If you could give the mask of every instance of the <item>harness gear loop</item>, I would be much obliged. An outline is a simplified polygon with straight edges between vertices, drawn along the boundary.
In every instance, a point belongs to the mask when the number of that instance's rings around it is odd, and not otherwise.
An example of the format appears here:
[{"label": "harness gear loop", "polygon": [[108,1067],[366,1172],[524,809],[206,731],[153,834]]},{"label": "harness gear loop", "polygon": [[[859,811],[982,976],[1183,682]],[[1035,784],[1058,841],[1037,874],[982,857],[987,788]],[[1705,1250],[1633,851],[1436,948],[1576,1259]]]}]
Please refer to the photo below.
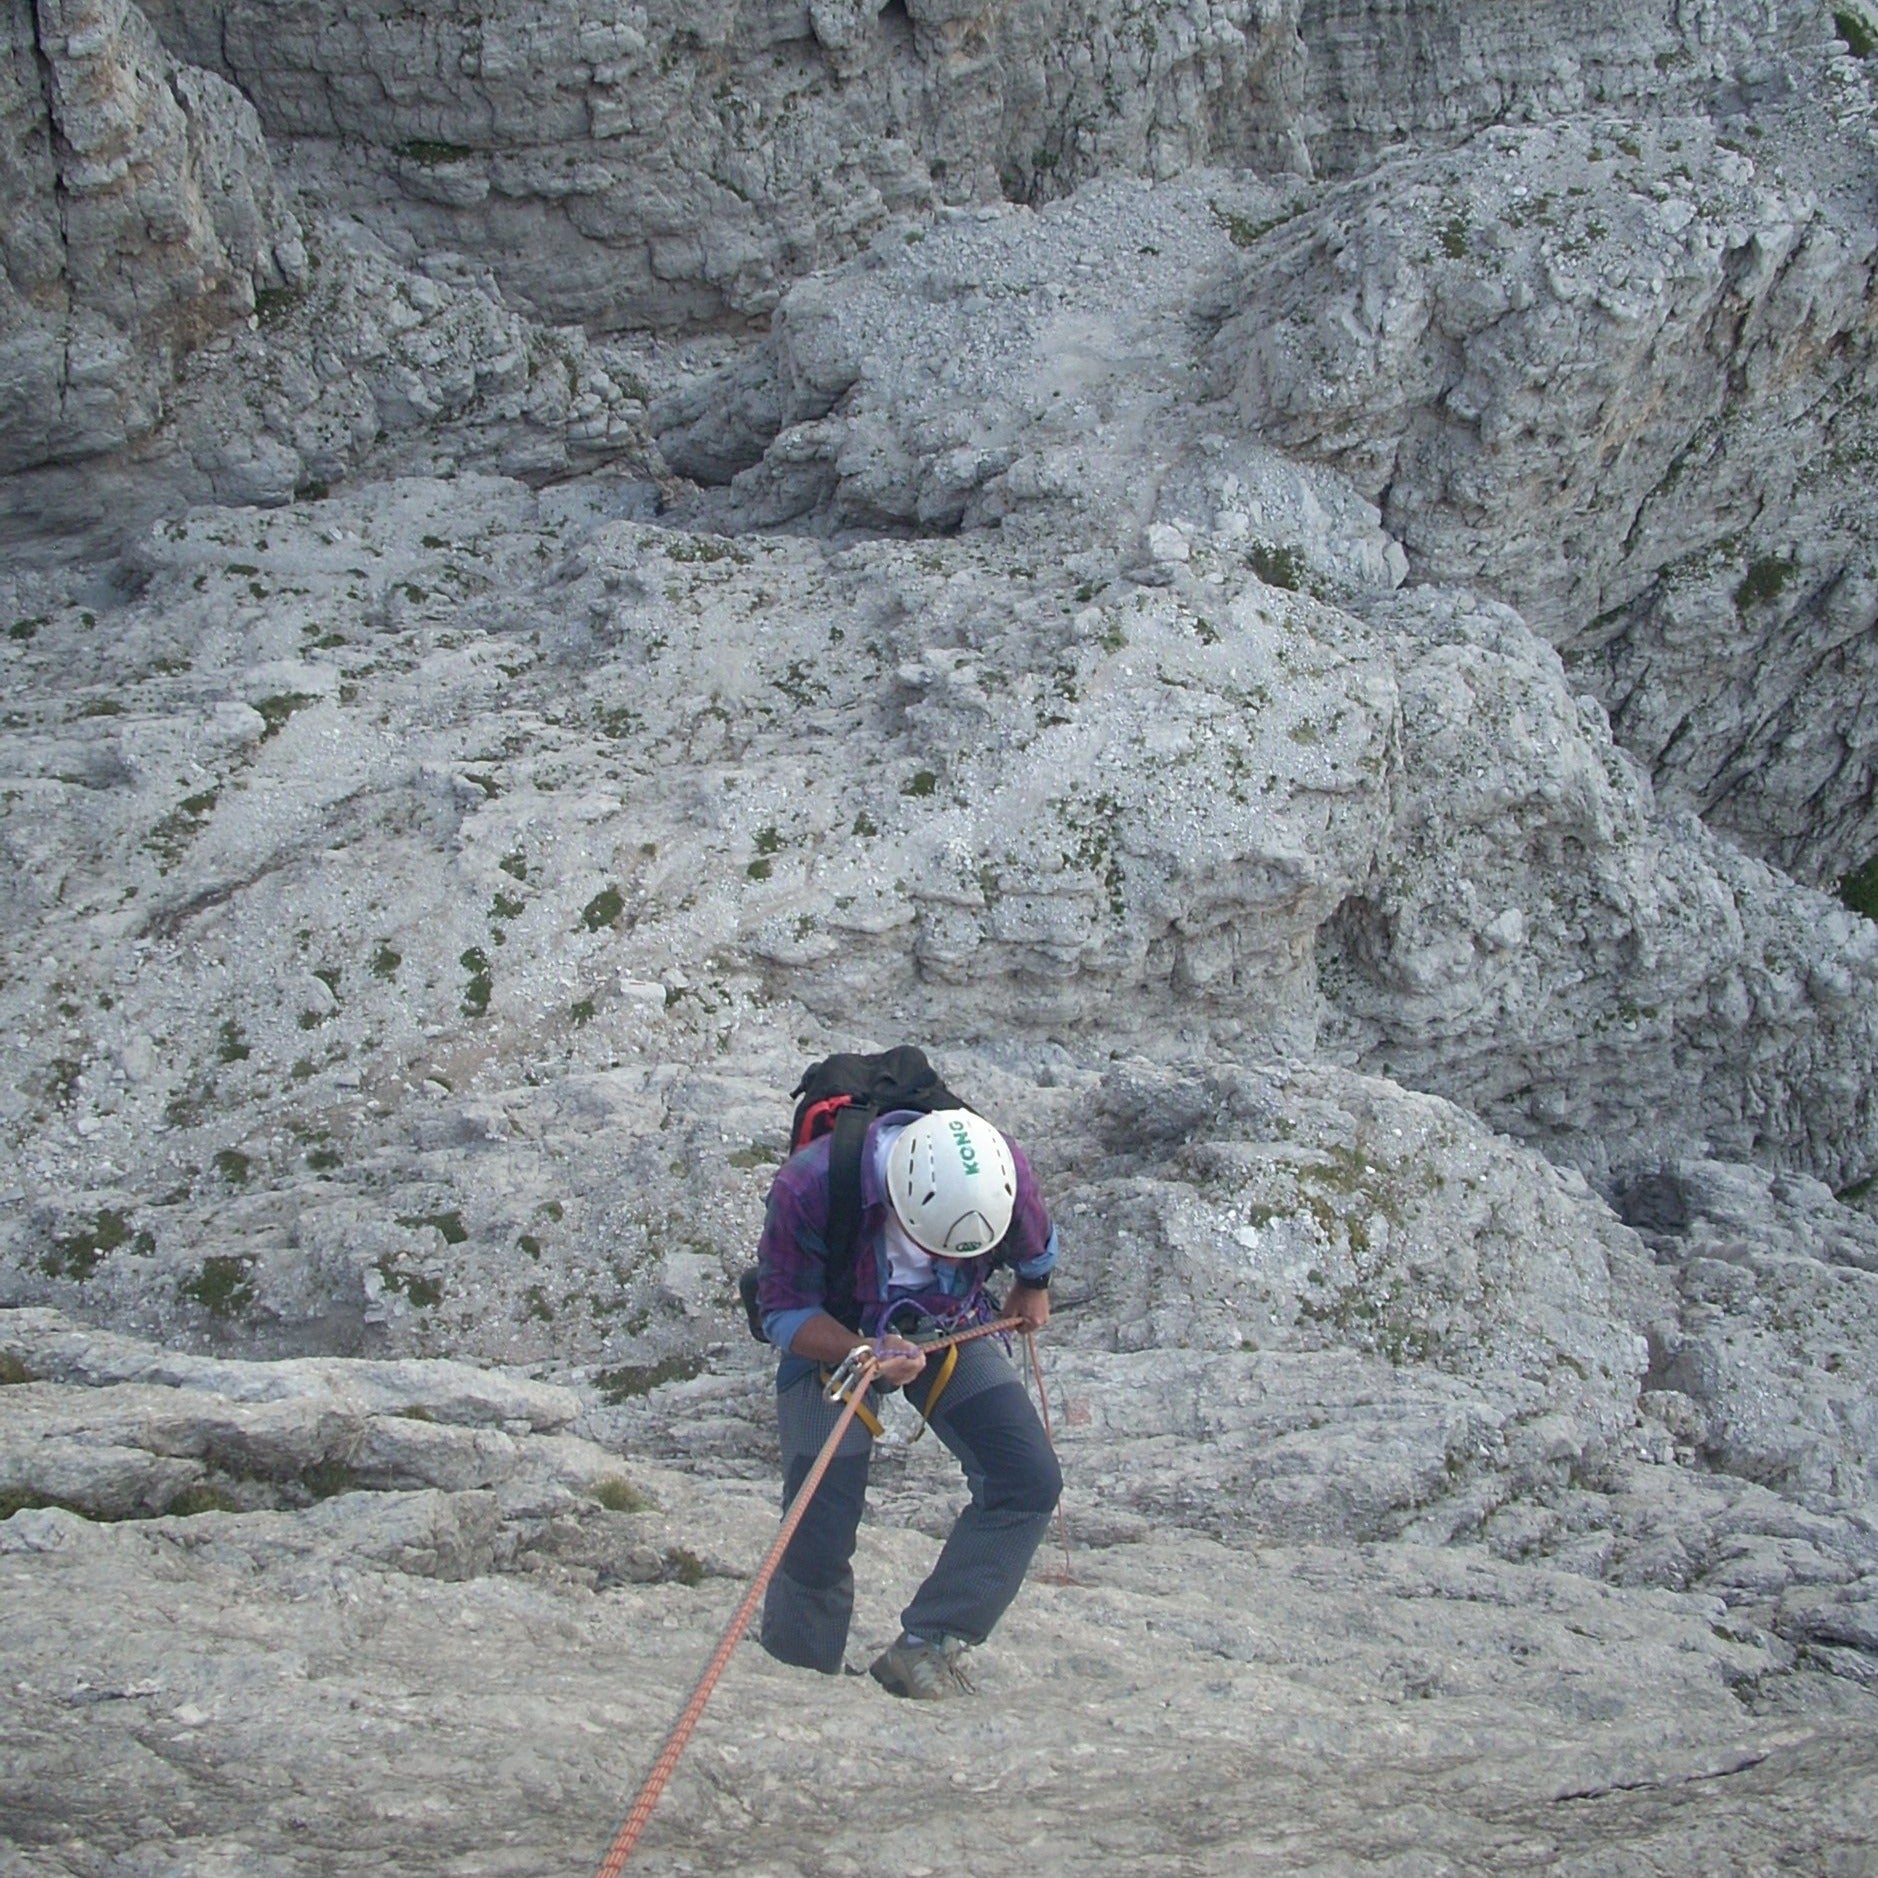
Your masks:
[{"label": "harness gear loop", "polygon": [[[729,1624],[596,1873],[596,1878],[619,1878],[674,1772],[716,1686],[826,1473],[850,1422],[854,1419],[878,1361],[873,1346],[865,1345],[850,1353],[848,1363],[860,1357],[859,1379],[863,1386],[843,1398],[844,1408],[783,1518],[779,1531]],[[1002,1319],[935,1342],[927,1348],[943,1347],[1021,1328],[1018,1319]]]}]

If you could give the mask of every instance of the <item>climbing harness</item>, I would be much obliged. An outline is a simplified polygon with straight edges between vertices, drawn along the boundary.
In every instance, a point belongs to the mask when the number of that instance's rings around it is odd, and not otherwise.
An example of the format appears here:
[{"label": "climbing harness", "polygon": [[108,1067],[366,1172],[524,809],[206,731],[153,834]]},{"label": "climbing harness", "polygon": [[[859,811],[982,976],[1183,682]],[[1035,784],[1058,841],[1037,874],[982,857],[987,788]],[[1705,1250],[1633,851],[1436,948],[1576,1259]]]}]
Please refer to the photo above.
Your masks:
[{"label": "climbing harness", "polygon": [[958,1365],[958,1351],[956,1343],[947,1346],[937,1374],[920,1407],[920,1423],[912,1438],[915,1444],[931,1424],[932,1416]]},{"label": "climbing harness", "polygon": [[[858,1345],[840,1365],[832,1369],[824,1367],[820,1372],[825,1400],[844,1403],[854,1396],[854,1415],[877,1441],[885,1436],[884,1424],[865,1399],[871,1386],[871,1371],[863,1381],[856,1360],[865,1353],[878,1359],[880,1345]],[[952,1378],[958,1362],[957,1342],[942,1338],[926,1342],[913,1339],[921,1350],[945,1350],[935,1378],[918,1410],[919,1425],[907,1445],[915,1444],[925,1433],[938,1402]]]},{"label": "climbing harness", "polygon": [[[849,1426],[860,1411],[881,1357],[876,1344],[859,1344],[831,1374],[824,1387],[828,1400],[842,1402],[842,1412],[789,1506],[773,1542],[596,1873],[596,1878],[618,1878],[639,1840],[755,1610],[824,1477]],[[1024,1330],[1020,1319],[1004,1318],[922,1344],[926,1351],[949,1349],[984,1336]]]}]

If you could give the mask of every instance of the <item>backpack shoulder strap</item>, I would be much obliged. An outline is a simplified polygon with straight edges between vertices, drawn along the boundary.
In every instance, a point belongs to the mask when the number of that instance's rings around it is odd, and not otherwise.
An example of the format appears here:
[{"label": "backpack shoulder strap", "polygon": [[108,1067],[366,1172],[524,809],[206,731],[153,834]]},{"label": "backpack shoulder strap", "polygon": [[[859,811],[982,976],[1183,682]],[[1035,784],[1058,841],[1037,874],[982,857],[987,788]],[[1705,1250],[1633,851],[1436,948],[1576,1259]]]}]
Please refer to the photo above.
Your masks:
[{"label": "backpack shoulder strap", "polygon": [[852,1269],[862,1207],[862,1152],[867,1130],[875,1115],[872,1109],[856,1102],[838,1110],[831,1133],[829,1164],[829,1206],[827,1232],[829,1256],[825,1286],[828,1293],[847,1288],[847,1278]]}]

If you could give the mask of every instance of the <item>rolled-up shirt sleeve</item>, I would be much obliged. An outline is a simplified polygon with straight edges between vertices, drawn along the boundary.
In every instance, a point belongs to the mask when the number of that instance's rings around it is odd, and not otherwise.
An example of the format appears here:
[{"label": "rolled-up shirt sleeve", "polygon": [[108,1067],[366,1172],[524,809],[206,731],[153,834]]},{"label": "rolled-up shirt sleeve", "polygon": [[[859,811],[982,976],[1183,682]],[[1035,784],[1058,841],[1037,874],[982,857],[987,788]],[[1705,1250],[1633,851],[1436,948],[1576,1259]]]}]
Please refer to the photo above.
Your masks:
[{"label": "rolled-up shirt sleeve", "polygon": [[1058,1260],[1058,1237],[1026,1155],[1007,1135],[1016,1176],[1016,1193],[1011,1224],[997,1250],[1001,1262],[1011,1265],[1020,1281],[1038,1281],[1048,1277]]}]

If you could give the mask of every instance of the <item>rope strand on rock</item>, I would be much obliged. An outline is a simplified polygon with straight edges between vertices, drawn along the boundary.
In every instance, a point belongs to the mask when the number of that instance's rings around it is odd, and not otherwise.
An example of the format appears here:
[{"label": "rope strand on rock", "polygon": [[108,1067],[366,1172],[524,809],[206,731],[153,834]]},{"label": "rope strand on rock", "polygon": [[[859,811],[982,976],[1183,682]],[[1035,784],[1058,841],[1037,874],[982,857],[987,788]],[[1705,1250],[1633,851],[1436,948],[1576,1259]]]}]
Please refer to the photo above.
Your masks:
[{"label": "rope strand on rock", "polygon": [[[1037,1349],[1036,1332],[1026,1329],[1025,1338],[1028,1363],[1035,1379],[1040,1411],[1047,1442],[1054,1456],[1056,1448],[1044,1377]],[[1064,1560],[1060,1582],[1067,1585],[1075,1582],[1071,1558],[1070,1538],[1060,1496],[1056,1508],[1058,1529]]]}]

